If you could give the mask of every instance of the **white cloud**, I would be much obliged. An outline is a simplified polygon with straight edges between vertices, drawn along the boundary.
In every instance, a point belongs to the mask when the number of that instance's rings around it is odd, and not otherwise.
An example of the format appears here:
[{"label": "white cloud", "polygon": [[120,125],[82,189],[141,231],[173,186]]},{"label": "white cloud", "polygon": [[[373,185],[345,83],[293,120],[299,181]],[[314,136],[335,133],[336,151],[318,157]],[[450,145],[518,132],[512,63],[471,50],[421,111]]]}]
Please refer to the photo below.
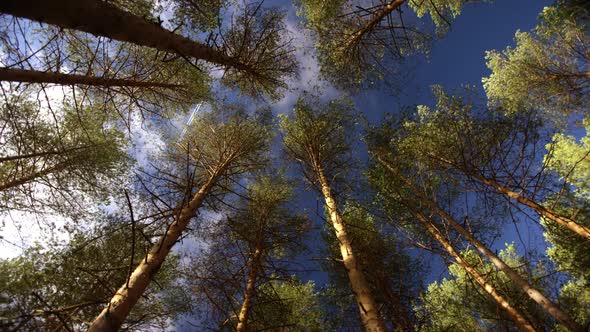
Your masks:
[{"label": "white cloud", "polygon": [[312,40],[308,33],[304,30],[295,14],[295,9],[292,7],[287,16],[286,23],[286,27],[293,39],[293,43],[296,47],[296,56],[299,66],[299,73],[298,77],[290,79],[287,83],[290,91],[286,91],[282,99],[273,105],[275,112],[279,114],[291,112],[291,108],[299,96],[304,91],[310,91],[317,87],[322,87],[322,99],[332,99],[341,93],[329,83],[321,79],[320,74],[320,66],[315,56]]}]

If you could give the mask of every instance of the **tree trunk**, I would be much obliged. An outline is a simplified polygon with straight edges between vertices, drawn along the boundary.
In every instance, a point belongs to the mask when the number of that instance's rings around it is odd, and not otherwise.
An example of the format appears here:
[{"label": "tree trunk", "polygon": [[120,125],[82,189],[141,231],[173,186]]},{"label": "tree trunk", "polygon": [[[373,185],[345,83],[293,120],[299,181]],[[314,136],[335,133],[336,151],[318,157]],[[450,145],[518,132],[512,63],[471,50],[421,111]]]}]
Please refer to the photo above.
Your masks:
[{"label": "tree trunk", "polygon": [[106,1],[96,0],[1,0],[0,5],[0,12],[58,26],[62,28],[72,29],[87,32],[97,36],[102,36],[121,41],[149,47],[163,51],[203,60],[220,65],[233,67],[239,70],[248,70],[250,67],[216,49],[174,33],[163,28],[158,24],[120,9]]},{"label": "tree trunk", "polygon": [[62,171],[66,169],[71,166],[74,159],[70,159],[47,168],[29,175],[4,183],[0,183],[0,191],[6,190],[12,188],[25,184],[39,178],[52,173]]},{"label": "tree trunk", "polygon": [[241,309],[238,317],[237,332],[243,332],[247,331],[247,322],[253,296],[255,292],[255,286],[258,274],[258,270],[262,251],[258,243],[252,261],[248,277],[247,285],[245,294]]},{"label": "tree trunk", "polygon": [[316,170],[326,204],[335,233],[338,240],[344,266],[347,271],[353,293],[354,293],[360,312],[362,323],[366,331],[374,332],[379,331],[386,331],[384,324],[379,314],[378,308],[365,277],[359,267],[346,231],[346,228],[341,215],[333,198],[329,184],[323,173],[323,171],[320,167],[316,167]]},{"label": "tree trunk", "polygon": [[388,15],[401,6],[407,0],[393,0],[388,3],[384,5],[378,12],[374,14],[368,22],[360,29],[353,33],[352,37],[347,40],[345,44],[345,48],[354,47],[354,44],[358,43],[361,38],[370,31],[378,24]]},{"label": "tree trunk", "polygon": [[0,163],[3,163],[9,161],[26,159],[45,156],[56,155],[65,155],[73,151],[82,150],[98,146],[95,144],[93,145],[70,148],[62,150],[52,150],[19,155],[0,157]]},{"label": "tree trunk", "polygon": [[542,293],[535,288],[517,272],[509,266],[485,245],[476,238],[455,220],[452,216],[442,209],[434,202],[424,195],[420,189],[411,181],[404,177],[399,175],[396,169],[384,161],[380,157],[376,157],[378,161],[401,180],[420,200],[420,202],[425,204],[437,214],[450,224],[457,232],[463,236],[499,270],[505,273],[509,279],[554,318],[572,331],[579,332],[583,331],[582,326],[578,325],[567,313],[563,311]]},{"label": "tree trunk", "polygon": [[477,269],[470,265],[454,248],[450,243],[435,226],[433,222],[423,215],[423,214],[412,209],[412,212],[416,217],[425,227],[428,231],[443,247],[455,260],[459,266],[463,268],[481,287],[495,303],[501,307],[516,324],[521,331],[535,332],[535,329],[531,323],[500,294],[499,294],[494,286],[486,281],[486,280]]},{"label": "tree trunk", "polygon": [[108,87],[115,86],[135,87],[146,88],[167,88],[169,89],[182,88],[182,85],[165,83],[159,82],[141,81],[129,79],[120,79],[71,74],[67,74],[51,72],[45,72],[33,70],[29,70],[6,68],[0,68],[0,81],[6,81],[32,83],[52,83],[60,85],[82,85]]},{"label": "tree trunk", "polygon": [[528,198],[501,185],[482,176],[478,175],[474,177],[481,182],[495,189],[499,192],[536,211],[538,214],[555,222],[559,225],[568,229],[587,240],[590,240],[590,229],[579,224],[574,220],[559,214]]},{"label": "tree trunk", "polygon": [[589,228],[579,224],[574,220],[559,214],[530,199],[525,197],[519,193],[513,191],[508,188],[503,186],[496,182],[488,179],[481,175],[455,165],[452,161],[433,155],[428,156],[457,169],[466,175],[488,186],[493,188],[499,192],[536,211],[538,214],[555,222],[561,226],[566,228],[589,241],[590,239],[590,230]]},{"label": "tree trunk", "polygon": [[91,332],[101,332],[114,331],[118,330],[132,309],[144,292],[157,272],[160,268],[174,244],[178,241],[192,217],[194,217],[198,209],[209,192],[216,182],[226,166],[222,166],[215,172],[211,176],[201,187],[199,191],[195,194],[189,204],[181,210],[179,215],[156,244],[152,248],[145,258],[144,257],[129,278],[118,290],[109,303],[95,319],[92,323],[88,331]]},{"label": "tree trunk", "polygon": [[565,326],[571,331],[580,332],[584,329],[574,321],[567,313],[563,311],[555,304],[543,294],[531,285],[517,272],[509,266],[487,247],[456,221],[452,216],[442,209],[433,201],[426,197],[416,185],[406,178],[400,175],[398,171],[379,157],[376,157],[379,162],[402,181],[419,199],[421,203],[425,204],[437,214],[450,224],[454,229],[468,240],[475,248],[492,262],[497,269],[505,273],[509,278],[513,282],[548,313]]}]

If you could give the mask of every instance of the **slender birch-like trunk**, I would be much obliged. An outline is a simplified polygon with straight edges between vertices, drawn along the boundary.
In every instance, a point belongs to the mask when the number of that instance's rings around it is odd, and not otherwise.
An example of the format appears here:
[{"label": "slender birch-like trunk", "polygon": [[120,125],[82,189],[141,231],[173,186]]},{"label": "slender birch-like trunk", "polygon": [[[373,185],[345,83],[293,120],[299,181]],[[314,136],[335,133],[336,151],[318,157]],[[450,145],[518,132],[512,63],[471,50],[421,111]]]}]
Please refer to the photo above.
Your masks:
[{"label": "slender birch-like trunk", "polygon": [[122,87],[155,88],[162,88],[173,89],[182,88],[182,85],[148,81],[141,81],[130,79],[120,79],[83,75],[36,71],[37,70],[29,70],[6,68],[0,68],[0,81],[5,81],[31,83],[51,83],[61,85],[82,85],[108,87]]},{"label": "slender birch-like trunk", "polygon": [[149,47],[163,51],[204,60],[219,65],[233,67],[239,70],[250,70],[249,66],[233,58],[218,50],[165,29],[158,24],[145,19],[118,8],[107,1],[95,0],[1,0],[0,5],[0,12],[69,29],[79,30],[98,36],[102,36],[121,41]]},{"label": "slender birch-like trunk", "polygon": [[466,261],[463,258],[455,249],[451,244],[436,227],[433,222],[421,213],[416,211],[411,211],[414,215],[424,226],[431,235],[438,241],[451,257],[455,259],[456,263],[466,271],[496,304],[502,308],[515,323],[521,331],[533,332],[536,331],[530,322],[498,292],[492,284],[488,283],[484,276]]},{"label": "slender birch-like trunk", "polygon": [[153,278],[164,262],[171,249],[181,236],[187,227],[188,223],[195,215],[200,206],[227,166],[223,164],[212,174],[193,197],[186,207],[183,208],[177,218],[169,227],[165,233],[153,247],[144,259],[142,259],[129,278],[118,290],[109,303],[95,319],[89,329],[89,332],[98,332],[117,331],[121,326],[136,303],[143,294]]},{"label": "slender birch-like trunk", "polygon": [[572,331],[579,332],[584,329],[572,319],[571,316],[562,310],[542,293],[535,288],[515,270],[508,265],[493,252],[456,221],[452,216],[442,209],[433,201],[424,195],[416,185],[406,178],[399,175],[398,171],[379,157],[377,156],[377,160],[387,169],[396,176],[419,198],[420,202],[425,204],[448,223],[460,234],[466,238],[477,250],[493,263],[496,268],[506,274],[510,280],[531,298],[535,302],[539,305],[549,314]]},{"label": "slender birch-like trunk", "polygon": [[378,308],[365,277],[359,267],[350,242],[342,216],[338,210],[328,182],[320,166],[315,168],[330,217],[339,244],[344,266],[347,271],[348,277],[360,311],[362,323],[366,331],[374,332],[381,331],[386,331],[384,324],[379,314]]},{"label": "slender birch-like trunk", "polygon": [[260,259],[262,252],[259,244],[258,244],[255,252],[252,259],[250,270],[248,276],[247,285],[245,294],[241,309],[238,316],[237,332],[243,332],[247,331],[248,316],[251,306],[252,299],[255,293],[255,286],[258,275],[258,271],[260,263]]}]

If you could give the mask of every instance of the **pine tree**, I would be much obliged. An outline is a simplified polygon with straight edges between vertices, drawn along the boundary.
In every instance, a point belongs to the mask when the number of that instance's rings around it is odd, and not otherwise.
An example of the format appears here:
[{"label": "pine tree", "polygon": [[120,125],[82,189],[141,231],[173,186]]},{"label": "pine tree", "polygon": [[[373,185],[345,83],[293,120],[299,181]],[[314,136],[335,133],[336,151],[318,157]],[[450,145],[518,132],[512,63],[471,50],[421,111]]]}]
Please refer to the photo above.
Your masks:
[{"label": "pine tree", "polygon": [[64,0],[48,3],[41,1],[4,1],[0,7],[0,12],[49,24],[65,29],[71,29],[155,49],[164,52],[175,54],[180,57],[206,61],[225,69],[224,80],[228,85],[240,87],[243,92],[255,95],[266,94],[272,97],[278,97],[278,89],[285,87],[284,79],[296,71],[290,42],[284,35],[283,14],[276,9],[262,10],[259,5],[247,6],[223,34],[223,44],[218,47],[213,47],[167,30],[156,23],[118,7],[113,3],[93,0],[77,1]]},{"label": "pine tree", "polygon": [[579,112],[586,114],[590,106],[588,94],[590,87],[590,74],[587,65],[590,61],[590,37],[588,33],[588,25],[590,21],[582,13],[588,10],[582,8],[584,4],[569,4],[564,1],[558,1],[554,6],[545,7],[539,18],[540,22],[531,32],[517,31],[515,35],[516,46],[502,51],[489,51],[486,56],[488,66],[493,73],[482,80],[490,102],[501,106],[509,113],[519,112],[528,109],[539,110],[552,117],[562,118],[564,114]]},{"label": "pine tree", "polygon": [[[269,138],[269,128],[243,111],[223,104],[212,112],[204,113],[197,118],[171,158],[177,161],[179,167],[170,173],[182,174],[191,173],[189,177],[184,179],[183,187],[178,188],[182,194],[174,204],[172,217],[162,235],[135,268],[128,281],[122,285],[101,313],[92,323],[89,331],[109,331],[120,327],[162,266],[175,243],[179,240],[205,200],[219,185],[231,179],[237,181],[236,177],[264,166]],[[171,182],[167,180],[168,184],[159,183],[157,187],[165,193],[173,188],[166,188]],[[168,173],[161,172],[155,175],[157,178]],[[154,196],[154,199],[161,200],[166,197]]]},{"label": "pine tree", "polygon": [[[300,0],[299,15],[308,20],[305,24],[312,32],[317,56],[321,66],[321,72],[324,77],[338,87],[355,91],[364,87],[373,87],[382,81],[396,89],[401,85],[399,77],[403,72],[403,60],[406,56],[416,53],[427,52],[432,33],[424,29],[419,18],[429,14],[440,33],[446,30],[452,19],[460,14],[464,0],[444,1],[417,1],[393,0],[367,6],[364,2],[335,0],[326,1]],[[403,9],[410,7],[408,11]]]},{"label": "pine tree", "polygon": [[290,118],[285,116],[280,119],[280,125],[283,136],[283,142],[288,155],[302,165],[305,178],[321,192],[326,204],[326,210],[338,241],[343,264],[347,272],[352,291],[355,295],[356,301],[359,308],[362,323],[366,331],[384,331],[385,327],[373,294],[359,262],[348,234],[347,227],[343,219],[341,209],[337,202],[333,187],[335,178],[343,175],[341,171],[347,168],[346,161],[350,152],[350,134],[353,130],[354,119],[350,102],[346,100],[333,100],[326,105],[319,104],[318,98],[310,95],[305,95],[296,102],[293,116]]}]

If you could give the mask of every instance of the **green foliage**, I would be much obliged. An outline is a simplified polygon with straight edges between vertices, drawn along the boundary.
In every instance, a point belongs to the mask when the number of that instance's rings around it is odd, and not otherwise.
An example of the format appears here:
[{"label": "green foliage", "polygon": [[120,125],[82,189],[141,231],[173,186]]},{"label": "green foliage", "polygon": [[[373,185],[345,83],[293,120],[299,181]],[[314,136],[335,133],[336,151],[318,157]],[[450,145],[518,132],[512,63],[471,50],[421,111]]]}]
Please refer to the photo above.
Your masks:
[{"label": "green foliage", "polygon": [[[550,195],[544,205],[563,215],[572,217],[579,224],[586,227],[590,227],[590,138],[588,134],[590,129],[590,120],[585,118],[584,123],[586,127],[587,135],[582,137],[578,140],[573,136],[560,133],[554,135],[551,143],[546,146],[548,152],[543,159],[548,169],[557,173],[564,184],[560,194]],[[544,236],[551,245],[547,250],[547,254],[557,265],[557,269],[567,273],[579,280],[590,280],[590,251],[586,240],[573,235],[571,231],[564,229],[549,219],[542,218],[541,223],[545,228]]]},{"label": "green foliage", "polygon": [[318,167],[322,169],[326,177],[333,179],[336,174],[341,178],[345,175],[344,171],[348,168],[350,159],[350,149],[353,142],[356,119],[352,102],[347,98],[335,99],[325,104],[320,103],[319,98],[312,95],[305,94],[297,100],[291,117],[281,113],[279,117],[279,125],[283,138],[283,143],[287,153],[291,158],[305,166],[307,178],[313,182],[317,181],[316,175],[312,175]]},{"label": "green foliage", "polygon": [[[109,115],[96,107],[74,108],[68,105],[58,112],[52,114],[43,110],[28,100],[16,98],[0,106],[0,119],[3,129],[2,155],[10,159],[0,161],[0,185],[8,186],[1,194],[3,208],[18,209],[32,211],[48,208],[72,215],[82,212],[78,206],[84,206],[78,196],[81,192],[87,197],[102,201],[107,199],[112,184],[122,178],[129,163],[129,158],[126,153],[126,141],[122,133],[115,127],[108,123]],[[42,203],[36,200],[47,197]]]},{"label": "green foliage", "polygon": [[403,60],[406,56],[418,53],[427,53],[431,37],[429,31],[423,28],[423,24],[416,19],[428,15],[432,18],[440,35],[447,30],[450,23],[460,12],[465,0],[445,1],[408,1],[407,5],[414,11],[403,11],[405,4],[400,4],[401,11],[389,9],[396,1],[389,1],[372,7],[362,2],[353,0],[333,0],[329,1],[301,0],[296,2],[299,6],[298,15],[307,19],[305,26],[312,31],[316,53],[321,67],[322,76],[340,88],[356,91],[360,88],[373,87],[382,81],[395,90],[402,84]]},{"label": "green foliage", "polygon": [[590,40],[585,23],[580,20],[564,5],[560,4],[544,9],[540,16],[540,24],[531,32],[516,32],[515,38],[516,46],[502,51],[489,51],[486,56],[488,66],[492,72],[490,76],[483,79],[484,87],[492,105],[500,105],[508,114],[530,109],[539,110],[552,117],[558,117],[578,111],[585,113],[590,109],[590,101],[588,94],[590,87],[590,78],[587,65],[590,60]]},{"label": "green foliage", "polygon": [[[237,324],[235,314],[240,311],[251,271],[255,271],[255,289],[251,301],[247,326],[253,330],[278,328],[282,326],[304,331],[319,324],[321,313],[317,307],[313,284],[302,284],[291,278],[288,269],[295,255],[304,250],[303,237],[310,227],[309,219],[295,213],[290,206],[293,196],[292,184],[286,179],[282,173],[269,170],[267,174],[259,175],[249,183],[246,190],[233,205],[234,209],[224,211],[225,217],[211,226],[207,234],[208,250],[191,264],[191,271],[197,271],[199,276],[193,281],[195,287],[206,290],[207,296],[203,299],[210,305],[204,310],[211,310],[212,319],[205,323],[224,330]],[[228,293],[236,300],[227,301]],[[286,280],[282,284],[276,280]]]},{"label": "green foliage", "polygon": [[586,135],[577,140],[574,136],[560,133],[555,134],[551,143],[546,145],[548,152],[545,156],[544,161],[548,169],[555,171],[560,177],[560,179],[575,187],[575,191],[578,196],[586,199],[590,199],[590,116],[583,121],[586,131]]},{"label": "green foliage", "polygon": [[226,5],[227,0],[198,1],[192,0],[174,0],[174,13],[173,22],[178,25],[184,25],[185,30],[190,33],[195,33],[195,30],[200,31],[211,31],[219,26],[221,13],[220,12]]},{"label": "green foliage", "polygon": [[[355,204],[348,204],[343,211],[343,217],[347,227],[348,238],[353,243],[356,257],[362,271],[366,271],[366,277],[369,285],[386,323],[392,328],[410,329],[414,319],[411,308],[417,296],[421,282],[423,269],[419,262],[411,258],[399,239],[387,229],[363,207]],[[333,312],[336,317],[350,317],[341,321],[337,319],[332,324],[345,328],[351,328],[346,324],[361,326],[360,322],[351,322],[357,315],[358,308],[351,293],[347,274],[341,262],[340,249],[334,231],[324,232],[324,239],[328,248],[329,259],[323,265],[324,269],[328,272],[331,280],[329,287],[331,293],[328,297],[328,306]]]},{"label": "green foliage", "polygon": [[294,278],[283,282],[273,281],[262,285],[258,287],[257,302],[253,308],[252,318],[249,327],[252,330],[262,330],[267,329],[272,330],[305,331],[314,332],[325,331],[322,327],[323,313],[318,297],[318,293],[314,290],[315,286],[313,281],[303,283]]},{"label": "green foliage", "polygon": [[[557,269],[561,271],[566,272],[578,279],[583,280],[590,280],[590,250],[588,250],[588,244],[587,240],[577,237],[570,231],[561,227],[554,222],[548,219],[542,218],[541,223],[545,228],[545,239],[552,245],[547,250],[547,256],[557,264]],[[587,203],[585,205],[570,207],[564,204],[556,205],[556,210],[567,215],[575,211],[576,221],[583,226],[590,227],[590,208]],[[550,200],[547,204],[551,204]]]},{"label": "green foliage", "polygon": [[[449,266],[450,278],[430,284],[427,291],[421,296],[422,304],[416,307],[416,313],[426,324],[420,327],[420,331],[494,331],[499,330],[518,331],[517,328],[497,305],[487,297],[485,293],[460,266],[454,263]],[[475,266],[500,293],[504,297],[539,328],[549,326],[549,321],[542,311],[519,289],[511,284],[509,279],[504,273],[496,271],[491,263],[484,263],[474,251],[465,251],[461,253],[469,263]],[[546,273],[543,267],[531,268],[526,260],[517,254],[515,246],[511,244],[499,253],[499,257],[523,276],[532,281],[533,286],[541,289],[549,284],[543,278]]]},{"label": "green foliage", "polygon": [[221,81],[228,86],[239,88],[243,94],[259,98],[265,95],[272,100],[279,100],[282,96],[282,92],[288,87],[284,80],[295,73],[297,68],[293,47],[290,42],[284,19],[285,13],[277,8],[261,9],[260,4],[246,5],[244,11],[233,21],[231,27],[224,33],[222,51],[238,63],[234,66],[227,66]]},{"label": "green foliage", "polygon": [[[588,326],[590,322],[590,288],[587,281],[571,281],[571,280],[561,288],[560,295],[560,301],[561,307],[570,312],[576,321],[584,326]],[[561,332],[568,330],[564,327],[558,324],[556,330]]]},{"label": "green foliage", "polygon": [[[103,229],[74,233],[70,242],[64,247],[49,247],[35,246],[28,249],[23,255],[13,259],[0,261],[0,278],[1,328],[23,330],[62,330],[64,324],[77,331],[86,329],[88,324],[103,308],[118,287],[126,281],[129,270],[131,247],[132,243],[130,226],[120,222],[110,221]],[[176,280],[178,259],[171,256],[156,277],[156,282],[160,288],[153,287],[136,306],[123,327],[140,331],[149,328],[162,328],[166,326],[167,320],[188,311],[188,302],[183,290]],[[137,254],[149,245],[138,231],[135,240],[135,259],[132,266],[136,265],[143,255]],[[149,229],[143,229],[145,233],[150,234]]]},{"label": "green foliage", "polygon": [[[292,185],[281,174],[270,176],[260,176],[248,187],[247,196],[250,201],[237,203],[243,207],[227,219],[230,235],[243,242],[249,249],[245,255],[251,255],[259,247],[262,252],[262,261],[275,260],[278,267],[278,261],[290,258],[302,249],[301,239],[309,227],[309,220],[300,215],[295,215],[288,205],[293,198]],[[276,271],[261,271],[261,274],[276,273]],[[272,265],[267,268],[272,269]]]},{"label": "green foliage", "polygon": [[[570,231],[558,225],[550,219],[542,218],[541,223],[545,228],[544,236],[551,245],[547,250],[547,254],[557,265],[558,270],[568,273],[575,278],[581,280],[590,280],[590,250],[588,250],[588,245],[587,240],[576,236]],[[569,193],[567,193],[558,201],[553,197],[544,204],[549,206],[562,215],[571,216],[581,225],[586,227],[590,227],[590,210],[589,201],[580,199]]]},{"label": "green foliage", "polygon": [[453,0],[449,1],[441,0],[435,0],[431,1],[424,1],[420,2],[414,1],[409,1],[409,5],[415,12],[417,16],[421,18],[428,14],[435,25],[438,33],[446,32],[450,27],[450,22],[461,14],[462,6],[470,0]]},{"label": "green foliage", "polygon": [[[62,38],[66,46],[50,44],[49,47],[56,47],[46,61],[51,63],[61,61],[62,53],[67,53],[67,60],[63,65],[73,68],[84,68],[85,72],[70,71],[74,74],[89,75],[100,77],[121,78],[137,81],[148,81],[179,85],[175,88],[145,87],[93,87],[89,89],[95,99],[95,103],[102,103],[112,106],[111,112],[119,114],[122,121],[127,122],[130,110],[137,110],[147,114],[156,114],[167,117],[173,117],[181,110],[190,108],[195,103],[209,98],[211,79],[206,71],[190,64],[184,58],[171,56],[153,49],[132,44],[119,42],[104,38],[100,38],[76,31],[65,31]],[[104,52],[96,52],[96,49],[104,49]]]},{"label": "green foliage", "polygon": [[207,178],[213,171],[224,163],[229,163],[231,166],[223,175],[233,176],[260,170],[268,164],[268,154],[270,143],[273,133],[270,124],[264,121],[264,114],[248,114],[243,105],[233,104],[212,105],[213,109],[209,112],[202,112],[198,113],[182,140],[171,147],[172,152],[170,156],[175,162],[176,168],[179,164],[184,166],[176,170],[184,173],[188,157],[189,166],[194,167],[198,177]]}]

